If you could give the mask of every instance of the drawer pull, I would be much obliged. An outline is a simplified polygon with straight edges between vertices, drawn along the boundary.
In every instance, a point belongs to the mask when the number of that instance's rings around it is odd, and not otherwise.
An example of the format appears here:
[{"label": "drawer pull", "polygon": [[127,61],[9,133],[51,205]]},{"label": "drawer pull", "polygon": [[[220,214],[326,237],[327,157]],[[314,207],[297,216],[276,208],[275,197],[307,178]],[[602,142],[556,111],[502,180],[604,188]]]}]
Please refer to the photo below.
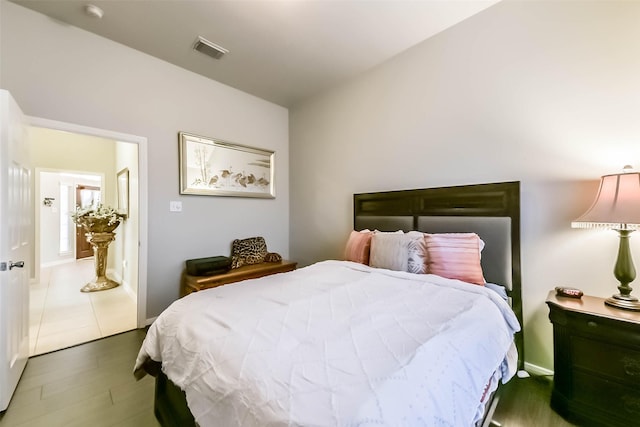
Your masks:
[{"label": "drawer pull", "polygon": [[640,398],[632,396],[627,395],[623,395],[622,398],[623,403],[626,411],[632,414],[640,414]]},{"label": "drawer pull", "polygon": [[640,360],[632,358],[628,356],[626,356],[621,360],[623,365],[624,371],[627,375],[634,377],[636,376],[640,376]]},{"label": "drawer pull", "polygon": [[588,321],[587,324],[588,327],[593,328],[595,328],[599,325],[596,322],[592,321]]}]

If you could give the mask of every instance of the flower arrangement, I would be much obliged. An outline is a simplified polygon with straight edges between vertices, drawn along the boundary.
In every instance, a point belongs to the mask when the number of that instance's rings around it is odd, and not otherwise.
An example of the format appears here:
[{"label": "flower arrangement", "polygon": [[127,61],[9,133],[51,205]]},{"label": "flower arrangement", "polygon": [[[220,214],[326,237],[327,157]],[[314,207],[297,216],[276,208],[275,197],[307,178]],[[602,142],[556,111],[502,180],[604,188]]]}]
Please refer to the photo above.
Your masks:
[{"label": "flower arrangement", "polygon": [[71,216],[73,221],[79,226],[81,226],[87,231],[93,233],[98,233],[111,232],[117,228],[120,223],[124,218],[124,216],[118,213],[114,208],[98,203],[99,204],[83,208],[77,207],[75,211]]}]

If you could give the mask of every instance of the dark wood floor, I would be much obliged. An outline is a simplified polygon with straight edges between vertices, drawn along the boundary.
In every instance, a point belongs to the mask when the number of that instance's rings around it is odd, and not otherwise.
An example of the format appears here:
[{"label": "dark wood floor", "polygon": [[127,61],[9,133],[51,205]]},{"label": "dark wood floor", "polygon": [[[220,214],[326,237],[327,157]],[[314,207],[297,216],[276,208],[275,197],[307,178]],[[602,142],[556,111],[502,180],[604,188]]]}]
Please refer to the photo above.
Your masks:
[{"label": "dark wood floor", "polygon": [[[0,418],[0,427],[24,427],[28,426],[65,427],[75,426],[86,427],[116,426],[121,427],[159,427],[153,415],[153,378],[147,376],[137,383],[132,374],[133,364],[146,330],[136,330],[30,359],[9,408]],[[503,427],[572,427],[549,407],[551,384],[548,378],[515,378],[506,385],[494,417]]]},{"label": "dark wood floor", "polygon": [[515,377],[505,385],[502,391],[500,401],[492,419],[504,427],[570,427],[575,425],[568,422],[550,408],[549,404],[552,386],[552,377],[539,377],[521,378]]},{"label": "dark wood floor", "polygon": [[28,363],[9,407],[0,420],[0,427],[26,426],[67,427],[73,426],[92,427],[110,426],[129,427],[159,427],[153,415],[153,400],[154,380],[149,376],[137,382],[132,374],[134,362],[146,331],[141,329],[106,338],[63,350],[31,358]]}]

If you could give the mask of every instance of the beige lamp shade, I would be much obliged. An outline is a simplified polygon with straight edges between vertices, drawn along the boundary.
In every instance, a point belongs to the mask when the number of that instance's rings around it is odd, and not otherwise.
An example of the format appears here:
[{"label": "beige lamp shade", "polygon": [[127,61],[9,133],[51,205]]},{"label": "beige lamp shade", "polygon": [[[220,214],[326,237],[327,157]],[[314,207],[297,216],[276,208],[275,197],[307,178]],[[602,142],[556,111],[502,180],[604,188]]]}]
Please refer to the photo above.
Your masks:
[{"label": "beige lamp shade", "polygon": [[588,211],[571,223],[573,228],[605,228],[621,230],[631,230],[640,229],[640,172],[615,174],[602,176],[598,193],[594,202]]}]

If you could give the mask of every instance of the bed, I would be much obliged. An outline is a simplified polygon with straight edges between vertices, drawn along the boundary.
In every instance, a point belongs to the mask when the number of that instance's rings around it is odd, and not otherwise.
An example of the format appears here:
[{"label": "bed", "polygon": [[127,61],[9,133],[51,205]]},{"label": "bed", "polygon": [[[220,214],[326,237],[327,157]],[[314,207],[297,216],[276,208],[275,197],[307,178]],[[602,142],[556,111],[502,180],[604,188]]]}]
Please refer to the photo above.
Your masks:
[{"label": "bed", "polygon": [[482,269],[487,282],[505,285],[503,298],[492,289],[438,276],[377,268],[348,261],[326,260],[298,270],[196,293],[175,302],[151,325],[133,369],[138,378],[148,373],[156,376],[155,414],[162,426],[355,425],[488,425],[498,399],[500,383],[507,381],[522,364],[523,353],[520,266],[519,182],[502,183],[358,194],[354,194],[354,230],[368,229],[391,233],[404,229],[428,233],[476,233],[483,240]]}]

